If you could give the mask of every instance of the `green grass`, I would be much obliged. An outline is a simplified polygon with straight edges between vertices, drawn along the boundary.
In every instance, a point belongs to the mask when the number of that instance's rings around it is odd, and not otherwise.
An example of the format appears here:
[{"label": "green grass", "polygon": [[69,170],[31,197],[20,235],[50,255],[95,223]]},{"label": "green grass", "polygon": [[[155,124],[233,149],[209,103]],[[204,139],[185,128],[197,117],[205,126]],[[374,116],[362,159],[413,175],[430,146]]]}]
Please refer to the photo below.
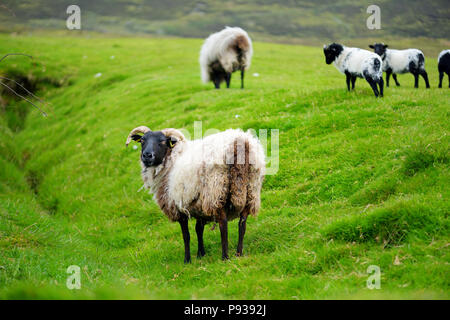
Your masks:
[{"label": "green grass", "polygon": [[[74,37],[41,34],[37,37],[0,35],[0,52],[24,52],[34,56],[34,62],[13,56],[0,64],[3,74],[25,75],[36,82],[39,95],[52,104],[45,107],[50,117],[44,118],[32,107],[8,98],[9,104],[0,119],[0,298],[72,298],[269,299],[377,298],[449,298],[449,113],[449,89],[437,89],[436,58],[427,56],[427,67],[432,88],[415,90],[412,75],[398,76],[402,86],[387,89],[384,99],[375,99],[368,84],[358,79],[355,92],[347,92],[344,77],[333,67],[325,64],[321,47],[312,47],[255,43],[255,54],[251,70],[247,73],[245,90],[240,90],[238,76],[234,76],[231,89],[218,91],[200,81],[197,61],[201,40],[173,39],[103,38],[93,35]],[[179,226],[168,221],[147,192],[140,192],[139,151],[123,146],[130,129],[144,124],[155,130],[168,127],[185,128],[193,135],[193,121],[203,121],[203,129],[254,128],[280,129],[280,164],[278,173],[265,179],[262,194],[262,209],[258,218],[249,218],[243,257],[221,262],[219,229],[205,231],[206,257],[183,265],[183,243]],[[81,266],[82,289],[71,291],[66,288],[66,268],[71,265]],[[382,269],[381,290],[366,289],[368,265],[377,265]],[[230,249],[234,251],[237,244],[237,221],[232,221],[229,228]],[[195,231],[191,222],[191,249],[196,252]]]}]

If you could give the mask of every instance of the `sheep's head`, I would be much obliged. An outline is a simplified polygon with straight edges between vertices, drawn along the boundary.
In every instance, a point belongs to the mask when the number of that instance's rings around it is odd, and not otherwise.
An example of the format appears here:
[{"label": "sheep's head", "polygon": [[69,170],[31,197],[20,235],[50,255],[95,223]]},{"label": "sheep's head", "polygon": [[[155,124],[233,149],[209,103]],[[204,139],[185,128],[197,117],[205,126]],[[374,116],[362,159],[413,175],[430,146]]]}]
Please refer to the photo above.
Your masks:
[{"label": "sheep's head", "polygon": [[161,131],[151,131],[148,127],[140,126],[131,131],[127,139],[126,146],[133,140],[141,144],[141,161],[146,167],[159,166],[167,155],[169,150],[175,147],[178,142],[185,140],[184,135],[179,131],[175,129],[165,129]]},{"label": "sheep's head", "polygon": [[337,43],[333,43],[329,45],[324,45],[323,49],[327,64],[331,64],[341,53],[343,50],[344,49],[342,45]]},{"label": "sheep's head", "polygon": [[386,54],[386,48],[389,46],[382,43],[376,43],[373,45],[369,45],[369,49],[370,48],[374,49],[374,52],[379,55],[382,59],[384,59]]}]

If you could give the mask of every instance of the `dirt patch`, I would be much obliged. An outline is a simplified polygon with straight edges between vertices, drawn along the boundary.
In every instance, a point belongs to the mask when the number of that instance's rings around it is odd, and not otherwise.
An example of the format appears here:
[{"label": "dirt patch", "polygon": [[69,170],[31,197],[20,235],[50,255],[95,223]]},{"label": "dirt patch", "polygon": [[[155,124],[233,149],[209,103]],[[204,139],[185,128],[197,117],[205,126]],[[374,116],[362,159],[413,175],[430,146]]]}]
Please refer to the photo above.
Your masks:
[{"label": "dirt patch", "polygon": [[[41,99],[38,98],[36,92],[49,87],[59,87],[63,84],[61,81],[46,77],[39,78],[31,74],[23,74],[12,71],[9,71],[0,73],[0,110],[5,116],[5,118],[10,129],[14,132],[21,131],[24,127],[26,118],[30,110],[35,107],[43,109],[44,105]],[[33,103],[27,103],[26,99]]]}]

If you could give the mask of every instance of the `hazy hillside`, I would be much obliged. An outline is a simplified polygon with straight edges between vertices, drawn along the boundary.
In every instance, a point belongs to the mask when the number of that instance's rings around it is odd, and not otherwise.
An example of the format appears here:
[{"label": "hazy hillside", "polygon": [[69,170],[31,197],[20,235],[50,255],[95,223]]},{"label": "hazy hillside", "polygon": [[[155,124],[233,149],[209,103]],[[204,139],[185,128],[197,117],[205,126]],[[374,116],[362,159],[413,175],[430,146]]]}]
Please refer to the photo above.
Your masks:
[{"label": "hazy hillside", "polygon": [[375,3],[381,7],[381,30],[368,30],[366,26],[367,8],[373,1],[346,0],[342,1],[322,0],[318,1],[308,0],[252,0],[248,1],[238,0],[227,1],[215,0],[168,0],[164,1],[144,0],[81,0],[77,1],[65,0],[2,0],[0,8],[0,30],[60,29],[65,29],[66,9],[68,5],[76,3],[81,7],[82,17],[82,29],[103,32],[133,34],[140,33],[189,37],[202,37],[227,25],[244,27],[258,39],[276,39],[285,41],[296,38],[340,39],[389,36],[404,37],[420,37],[447,38],[450,33],[450,2],[446,0],[420,1],[399,0],[395,1],[381,0]]}]

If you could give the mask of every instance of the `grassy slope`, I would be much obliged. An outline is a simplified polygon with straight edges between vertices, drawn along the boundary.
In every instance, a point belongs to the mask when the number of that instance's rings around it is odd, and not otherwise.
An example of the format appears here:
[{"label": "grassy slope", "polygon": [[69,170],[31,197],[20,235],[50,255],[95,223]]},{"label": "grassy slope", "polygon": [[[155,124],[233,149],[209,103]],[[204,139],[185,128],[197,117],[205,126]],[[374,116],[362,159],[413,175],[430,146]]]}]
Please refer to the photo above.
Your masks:
[{"label": "grassy slope", "polygon": [[[217,91],[200,83],[197,59],[201,41],[181,39],[118,39],[55,37],[11,37],[4,35],[0,37],[0,52],[24,52],[35,55],[35,66],[16,57],[1,62],[3,70],[15,70],[64,81],[61,88],[44,88],[40,94],[52,103],[50,118],[43,119],[34,109],[30,112],[24,130],[13,134],[1,118],[0,159],[0,297],[61,298],[268,298],[279,299],[357,297],[373,298],[386,297],[449,297],[448,211],[449,91],[437,89],[436,59],[426,57],[432,89],[414,90],[412,75],[399,76],[402,87],[387,89],[385,99],[375,100],[368,85],[358,79],[355,92],[346,93],[344,77],[331,66],[325,65],[320,48],[255,43],[254,65],[246,78],[246,90],[240,90],[236,75],[230,90]],[[185,128],[192,133],[195,120],[203,120],[203,128],[275,128],[280,130],[280,169],[277,175],[266,177],[262,195],[262,210],[258,218],[249,219],[243,257],[221,262],[219,229],[205,232],[206,257],[187,266],[182,263],[182,240],[179,226],[168,222],[146,192],[136,193],[141,185],[138,162],[138,150],[125,149],[124,142],[129,130],[144,123],[154,129],[169,127]],[[82,290],[74,293],[65,288],[66,268],[74,263],[82,268]],[[366,290],[367,267],[372,264],[380,266],[382,273],[381,291]],[[230,246],[234,251],[237,241],[237,224],[235,220],[230,227]],[[195,254],[196,236],[191,222],[192,249]]]}]

